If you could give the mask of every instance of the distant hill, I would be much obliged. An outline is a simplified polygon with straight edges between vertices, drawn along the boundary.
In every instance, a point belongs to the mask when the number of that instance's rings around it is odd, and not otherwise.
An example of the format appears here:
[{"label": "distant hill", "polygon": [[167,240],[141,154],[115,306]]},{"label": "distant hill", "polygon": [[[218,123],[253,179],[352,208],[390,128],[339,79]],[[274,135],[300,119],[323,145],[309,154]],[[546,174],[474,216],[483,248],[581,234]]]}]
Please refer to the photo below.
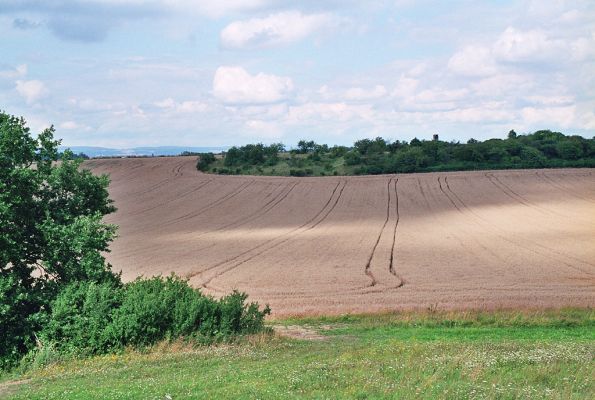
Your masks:
[{"label": "distant hill", "polygon": [[110,157],[117,156],[169,156],[178,155],[185,151],[190,152],[212,152],[216,153],[227,150],[229,147],[195,147],[173,146],[145,147],[140,147],[121,149],[99,147],[87,146],[60,146],[58,150],[62,151],[69,149],[76,154],[83,153],[90,157],[99,157],[106,156]]}]

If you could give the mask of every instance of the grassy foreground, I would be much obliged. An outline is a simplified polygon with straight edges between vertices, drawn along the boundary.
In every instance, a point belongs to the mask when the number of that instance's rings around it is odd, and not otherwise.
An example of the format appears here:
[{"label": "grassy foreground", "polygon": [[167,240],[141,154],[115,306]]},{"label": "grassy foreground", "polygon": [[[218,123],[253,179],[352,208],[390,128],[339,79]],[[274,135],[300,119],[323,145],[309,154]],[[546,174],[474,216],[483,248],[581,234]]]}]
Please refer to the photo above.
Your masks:
[{"label": "grassy foreground", "polygon": [[[290,331],[303,339],[266,335],[247,338],[239,343],[197,348],[185,343],[165,343],[142,352],[129,352],[80,360],[67,360],[0,379],[0,397],[20,399],[119,399],[140,398],[144,399],[285,398],[497,398],[501,399],[516,398],[580,399],[595,398],[595,311],[567,309],[554,311],[499,312],[435,312],[277,320],[270,323],[279,331]],[[20,380],[19,384],[9,384],[8,380]]]}]

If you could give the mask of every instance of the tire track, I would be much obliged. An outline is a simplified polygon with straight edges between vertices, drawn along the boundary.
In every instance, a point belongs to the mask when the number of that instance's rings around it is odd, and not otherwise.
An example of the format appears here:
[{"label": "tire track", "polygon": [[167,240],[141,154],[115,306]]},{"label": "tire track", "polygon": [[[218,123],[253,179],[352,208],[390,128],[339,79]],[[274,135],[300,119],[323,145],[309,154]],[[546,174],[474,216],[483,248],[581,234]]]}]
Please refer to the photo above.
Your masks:
[{"label": "tire track", "polygon": [[[249,215],[241,218],[237,220],[231,222],[216,229],[204,232],[194,236],[196,238],[207,234],[216,232],[223,231],[232,226],[238,227],[246,224],[256,219],[265,215],[286,199],[289,195],[299,183],[298,181],[292,185],[290,184],[284,188],[272,199],[260,208],[255,211]],[[285,190],[288,188],[289,186],[289,190]]]},{"label": "tire track", "polygon": [[176,223],[182,220],[189,220],[194,218],[215,207],[236,196],[246,189],[247,187],[252,185],[256,180],[252,180],[242,184],[231,192],[221,197],[213,202],[202,208],[196,211],[191,212],[175,218],[166,222],[161,225],[163,226],[168,226]]},{"label": "tire track", "polygon": [[376,286],[377,282],[373,274],[370,270],[371,263],[379,243],[383,232],[389,220],[390,214],[390,203],[391,205],[390,187],[392,180],[394,179],[390,178],[387,184],[387,198],[386,215],[385,220],[380,230],[374,245],[366,263],[364,271],[367,276],[371,279],[371,287]]},{"label": "tire track", "polygon": [[213,181],[213,179],[209,179],[209,180],[192,189],[185,192],[181,194],[172,200],[168,200],[147,208],[130,214],[132,216],[136,216],[166,205],[184,198],[198,191]]},{"label": "tire track", "polygon": [[[545,172],[542,172],[541,178],[542,177],[544,182],[548,183],[551,186],[561,191],[566,194],[571,195],[571,196],[591,203],[595,203],[595,200],[590,199],[577,194],[576,192],[565,187],[561,184],[557,182],[556,182],[550,177],[545,174]],[[537,171],[536,174],[539,178],[540,176],[538,172]]]},{"label": "tire track", "polygon": [[391,251],[390,255],[389,272],[393,275],[399,279],[399,284],[394,288],[401,288],[405,283],[404,279],[397,273],[394,264],[394,254],[396,243],[396,238],[398,225],[400,220],[399,201],[397,186],[399,179],[398,181],[398,177],[394,182],[395,204],[395,208],[396,218],[393,233]]},{"label": "tire track", "polygon": [[[561,217],[565,217],[565,216],[555,212],[547,209],[535,204],[523,196],[514,191],[511,187],[502,182],[498,177],[493,174],[486,173],[485,175],[492,183],[498,187],[499,184],[499,189],[509,196],[522,204],[526,206],[542,213],[552,214]],[[495,182],[499,183],[497,186]]]},{"label": "tire track", "polygon": [[[309,231],[318,225],[327,218],[330,213],[334,210],[347,184],[347,181],[339,181],[333,190],[330,197],[321,209],[317,213],[317,214],[298,227],[291,230],[272,239],[260,244],[237,255],[213,265],[199,272],[187,275],[188,280],[189,279],[236,260],[245,255],[255,250],[261,249],[265,246],[270,245],[270,246],[237,263],[234,264],[209,278],[202,283],[202,287],[206,287],[214,279],[267,252],[285,243],[293,238],[293,236]],[[286,236],[290,236],[276,243],[274,242]],[[311,223],[316,222],[311,227],[305,228]],[[339,188],[339,190],[334,202],[332,201]],[[315,221],[321,216],[320,220]]]},{"label": "tire track", "polygon": [[[480,216],[462,201],[458,195],[448,187],[447,188],[452,194],[456,196],[465,210],[474,216],[477,224],[481,227],[485,224],[487,228],[492,230],[494,234],[503,240],[515,246],[526,250],[532,253],[548,258],[549,256],[529,246],[523,245],[516,241],[512,240],[505,236],[507,234],[517,236],[513,233],[507,232],[503,230],[484,218]],[[595,267],[595,265],[577,258],[557,251],[548,247],[524,238],[525,241],[533,246],[538,247],[560,257],[555,257],[557,260],[566,266],[589,275],[593,275],[593,273],[569,263],[564,260],[567,259],[571,259],[590,266]],[[442,185],[440,188],[453,204],[455,204],[451,197],[443,190]],[[462,213],[464,212],[458,207],[455,207]],[[565,259],[560,259],[561,256]]]}]

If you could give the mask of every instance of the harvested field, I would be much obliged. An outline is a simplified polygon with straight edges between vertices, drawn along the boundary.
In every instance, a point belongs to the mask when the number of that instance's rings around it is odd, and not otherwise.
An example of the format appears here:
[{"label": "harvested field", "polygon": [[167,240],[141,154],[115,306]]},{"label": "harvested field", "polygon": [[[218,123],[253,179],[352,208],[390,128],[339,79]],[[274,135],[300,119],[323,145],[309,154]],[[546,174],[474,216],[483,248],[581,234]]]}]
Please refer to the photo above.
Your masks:
[{"label": "harvested field", "polygon": [[247,292],[253,300],[270,304],[275,315],[361,312],[434,307],[446,309],[521,307],[595,306],[595,177],[592,169],[490,171],[387,175],[383,176],[305,178],[204,175],[195,170],[195,157],[104,159],[85,161],[85,167],[111,176],[110,192],[119,211],[106,219],[119,225],[119,237],[112,245],[108,259],[118,271],[122,268],[124,279],[175,272],[206,292],[219,296],[235,288]]}]

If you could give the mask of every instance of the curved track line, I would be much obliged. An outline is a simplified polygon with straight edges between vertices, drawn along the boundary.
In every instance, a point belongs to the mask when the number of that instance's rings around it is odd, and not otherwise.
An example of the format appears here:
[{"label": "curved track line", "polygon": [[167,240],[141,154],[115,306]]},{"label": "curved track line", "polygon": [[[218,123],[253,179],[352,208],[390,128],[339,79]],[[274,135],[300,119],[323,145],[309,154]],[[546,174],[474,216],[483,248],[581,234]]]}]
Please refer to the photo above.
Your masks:
[{"label": "curved track line", "polygon": [[392,181],[392,177],[387,184],[387,198],[386,217],[384,222],[378,234],[377,238],[370,254],[366,263],[364,271],[367,276],[372,280],[370,286],[375,286],[377,282],[373,274],[370,270],[371,263],[381,238],[383,232],[389,220],[390,212],[390,205],[391,201],[390,190],[390,186]]},{"label": "curved track line", "polygon": [[174,199],[166,201],[136,212],[129,214],[132,216],[139,215],[144,213],[177,201],[190,195],[198,191],[213,181],[213,179],[211,179],[205,182],[204,182],[198,186],[175,197]]},{"label": "curved track line", "polygon": [[399,279],[400,283],[395,287],[398,288],[402,287],[405,283],[404,279],[397,273],[394,267],[394,253],[396,242],[397,229],[399,224],[400,219],[399,202],[398,189],[397,191],[398,177],[394,182],[394,187],[395,199],[396,203],[395,205],[396,219],[393,231],[392,245],[391,248],[389,268],[389,272],[393,275]]},{"label": "curved track line", "polygon": [[211,203],[196,211],[185,214],[179,217],[177,217],[162,224],[162,226],[168,226],[174,224],[179,221],[184,220],[188,220],[192,219],[213,208],[236,196],[243,191],[249,186],[253,184],[256,180],[252,180],[240,185],[235,189],[231,192],[223,196]]},{"label": "curved track line", "polygon": [[[298,181],[292,185],[288,185],[284,188],[275,196],[264,205],[260,208],[256,210],[252,213],[248,215],[215,229],[198,234],[193,237],[195,239],[199,237],[203,236],[207,234],[227,230],[227,228],[234,226],[234,227],[238,227],[246,224],[266,214],[273,209],[287,198],[288,196],[299,183]],[[291,186],[287,192],[286,189],[290,186]]]},{"label": "curved track line", "polygon": [[[547,183],[551,186],[561,191],[574,197],[591,203],[595,203],[595,200],[590,199],[578,194],[572,190],[569,189],[565,187],[561,184],[557,182],[555,182],[552,178],[545,174],[545,172],[542,172],[543,181]],[[536,171],[536,175],[539,177],[540,176]]]},{"label": "curved track line", "polygon": [[[202,286],[206,288],[208,284],[214,279],[230,271],[264,253],[285,243],[291,239],[294,233],[295,234],[303,233],[298,231],[303,229],[309,224],[315,221],[318,217],[322,215],[322,219],[316,222],[316,224],[302,231],[305,232],[311,229],[327,218],[330,213],[336,206],[340,198],[347,183],[346,181],[339,181],[333,190],[329,198],[323,207],[318,211],[316,215],[298,227],[291,230],[263,243],[245,251],[233,257],[218,263],[199,272],[187,275],[189,279],[196,276],[235,260],[253,251],[263,247],[269,244],[273,244],[271,246],[233,265],[208,279],[202,283]],[[324,215],[323,214],[325,210],[331,202],[341,183],[343,184],[335,201]],[[290,234],[291,236],[277,243],[273,243],[277,240]]]},{"label": "curved track line", "polygon": [[[459,199],[462,206],[478,220],[483,222],[487,227],[503,233],[492,232],[497,236],[513,245],[544,257],[549,257],[541,252],[540,252],[533,248],[521,245],[517,242],[512,240],[505,236],[505,234],[516,235],[513,233],[507,232],[498,227],[476,213],[462,201]],[[527,242],[532,245],[543,249],[549,252],[565,258],[570,258],[587,265],[594,266],[595,268],[595,265],[569,255],[557,251],[530,240],[524,239]],[[558,261],[571,268],[589,275],[593,275],[594,274],[574,265],[568,263],[564,260],[557,257]],[[443,189],[441,185],[440,188],[453,204],[454,206],[454,202],[448,194]],[[464,213],[461,209],[455,205],[455,206],[459,212]],[[482,225],[480,222],[476,221],[477,224]],[[448,188],[451,193],[456,194]]]},{"label": "curved track line", "polygon": [[534,209],[542,213],[547,213],[556,215],[561,217],[565,217],[565,216],[551,210],[547,209],[535,204],[523,196],[514,191],[511,187],[507,185],[503,182],[495,175],[486,173],[485,176],[495,185],[494,179],[500,187],[498,188],[510,197],[521,203],[526,206]]}]

